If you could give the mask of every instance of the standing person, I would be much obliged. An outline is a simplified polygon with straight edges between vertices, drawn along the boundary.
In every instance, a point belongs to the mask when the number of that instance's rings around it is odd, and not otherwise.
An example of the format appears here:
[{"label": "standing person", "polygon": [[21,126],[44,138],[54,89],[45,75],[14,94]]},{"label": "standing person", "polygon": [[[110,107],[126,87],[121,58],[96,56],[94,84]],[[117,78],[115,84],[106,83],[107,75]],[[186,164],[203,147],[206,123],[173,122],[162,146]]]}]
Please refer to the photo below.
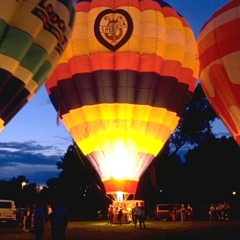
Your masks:
[{"label": "standing person", "polygon": [[68,224],[68,211],[64,201],[61,201],[57,210],[56,213],[54,224],[55,234],[56,239],[61,240],[65,240],[66,229]]},{"label": "standing person", "polygon": [[133,215],[134,219],[135,229],[137,227],[137,223],[139,223],[140,226],[140,216],[142,211],[141,210],[139,206],[139,204],[137,201],[136,204],[134,208],[133,209]]},{"label": "standing person", "polygon": [[49,203],[47,206],[46,204],[45,215],[45,224],[46,226],[50,226],[51,225],[50,222],[52,211],[52,209]]},{"label": "standing person", "polygon": [[220,203],[218,203],[216,207],[216,212],[215,210],[216,214],[215,214],[217,219],[220,221],[221,221],[222,217],[222,210],[223,212],[222,204]]},{"label": "standing person", "polygon": [[51,228],[51,232],[52,240],[55,240],[56,239],[55,234],[55,230],[54,223],[55,225],[56,212],[58,208],[59,204],[59,201],[56,199],[54,199],[50,206],[51,206],[52,212],[50,216],[50,220],[49,218]]},{"label": "standing person", "polygon": [[224,202],[222,206],[222,220],[224,221],[228,221],[229,220],[230,206],[230,205],[226,203],[228,202]]},{"label": "standing person", "polygon": [[181,222],[185,222],[186,218],[186,209],[183,203],[181,206],[180,212],[181,216]]},{"label": "standing person", "polygon": [[21,207],[20,207],[16,209],[16,216],[18,224],[19,227],[23,227],[23,212]]},{"label": "standing person", "polygon": [[114,215],[114,209],[112,205],[109,205],[108,210],[108,216],[107,214],[108,218],[108,225],[113,225]]},{"label": "standing person", "polygon": [[28,207],[27,209],[26,218],[26,226],[25,224],[26,228],[26,231],[31,231],[31,221],[33,212],[32,207]]},{"label": "standing person", "polygon": [[23,231],[27,231],[26,223],[27,219],[27,209],[25,210],[24,208],[23,213],[23,222],[22,220],[23,226]]},{"label": "standing person", "polygon": [[33,230],[34,236],[34,240],[41,240],[43,239],[44,229],[44,212],[40,203],[36,203],[34,207],[33,216],[34,225]]},{"label": "standing person", "polygon": [[170,213],[170,218],[171,216],[172,221],[176,221],[176,217],[177,213],[176,211],[176,207],[173,207]]},{"label": "standing person", "polygon": [[216,208],[215,204],[212,203],[209,210],[209,222],[211,222],[215,221],[216,212]]},{"label": "standing person", "polygon": [[117,221],[121,224],[119,225],[122,225],[122,218],[123,214],[122,207],[120,207],[118,211],[117,217]]},{"label": "standing person", "polygon": [[140,230],[142,227],[146,228],[145,219],[145,210],[143,202],[141,202],[140,205],[139,209],[140,207],[139,216],[139,222]]},{"label": "standing person", "polygon": [[191,222],[192,221],[193,209],[190,204],[188,204],[186,210],[186,218],[188,219],[185,219],[189,222]]}]

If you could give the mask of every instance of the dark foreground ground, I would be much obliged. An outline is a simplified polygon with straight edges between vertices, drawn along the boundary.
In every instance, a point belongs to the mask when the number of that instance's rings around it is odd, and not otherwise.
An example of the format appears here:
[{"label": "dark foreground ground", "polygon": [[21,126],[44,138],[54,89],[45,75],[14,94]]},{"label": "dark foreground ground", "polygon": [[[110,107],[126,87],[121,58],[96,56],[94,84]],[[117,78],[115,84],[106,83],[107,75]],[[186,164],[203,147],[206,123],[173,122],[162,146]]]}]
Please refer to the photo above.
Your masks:
[{"label": "dark foreground ground", "polygon": [[[208,221],[200,221],[186,222],[182,223],[178,221],[177,222],[159,221],[146,221],[147,229],[142,229],[134,228],[133,224],[116,225],[112,226],[107,225],[106,221],[70,221],[66,233],[66,240],[139,240],[210,240],[217,240],[221,239],[226,240],[240,240],[240,221],[233,220],[235,221],[209,223]],[[33,234],[24,232],[20,227],[8,226],[4,224],[0,224],[0,240],[24,240],[33,239]],[[51,240],[50,227],[45,228],[44,240]]]}]

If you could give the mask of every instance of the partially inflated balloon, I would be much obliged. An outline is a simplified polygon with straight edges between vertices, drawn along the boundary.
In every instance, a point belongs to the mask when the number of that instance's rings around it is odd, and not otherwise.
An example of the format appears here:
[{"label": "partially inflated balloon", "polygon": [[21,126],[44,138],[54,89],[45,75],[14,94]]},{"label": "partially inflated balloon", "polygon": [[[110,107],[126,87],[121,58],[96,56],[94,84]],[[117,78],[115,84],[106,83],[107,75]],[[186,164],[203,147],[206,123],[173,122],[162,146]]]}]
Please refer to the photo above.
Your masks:
[{"label": "partially inflated balloon", "polygon": [[43,85],[58,62],[67,46],[69,38],[71,34],[75,15],[75,0],[0,0],[0,132],[6,125],[17,113],[35,94],[39,87]]},{"label": "partially inflated balloon", "polygon": [[197,45],[193,32],[186,20],[171,7],[163,1],[145,0],[120,0],[93,0],[87,1],[81,0],[77,5],[76,22],[71,41],[64,55],[53,74],[45,84],[50,98],[59,115],[75,141],[97,171],[102,179],[107,194],[115,195],[118,191],[127,194],[135,194],[139,179],[143,173],[161,149],[177,125],[195,89],[199,68],[197,56]]},{"label": "partially inflated balloon", "polygon": [[200,66],[200,78],[203,89],[209,101],[213,108],[230,132],[238,144],[240,145],[240,0],[233,0],[215,12],[202,28],[199,35],[198,43]]}]

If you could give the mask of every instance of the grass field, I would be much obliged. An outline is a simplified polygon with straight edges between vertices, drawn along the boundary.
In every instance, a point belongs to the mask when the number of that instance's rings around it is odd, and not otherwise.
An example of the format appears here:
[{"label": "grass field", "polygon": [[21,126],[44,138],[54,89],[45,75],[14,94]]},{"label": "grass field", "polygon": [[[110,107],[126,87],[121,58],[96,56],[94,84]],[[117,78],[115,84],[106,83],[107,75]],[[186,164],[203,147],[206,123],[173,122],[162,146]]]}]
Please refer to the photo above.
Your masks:
[{"label": "grass field", "polygon": [[[134,224],[129,224],[109,226],[106,221],[75,221],[69,223],[66,233],[66,240],[139,240],[217,240],[221,239],[226,240],[240,240],[240,221],[216,222],[210,223],[207,221],[180,222],[180,221],[175,222],[161,221],[147,221],[146,223],[147,229],[142,229],[134,228]],[[20,227],[7,226],[3,224],[0,227],[0,240],[33,240],[33,234],[24,232]],[[44,234],[44,240],[51,240],[50,228],[46,227]]]}]

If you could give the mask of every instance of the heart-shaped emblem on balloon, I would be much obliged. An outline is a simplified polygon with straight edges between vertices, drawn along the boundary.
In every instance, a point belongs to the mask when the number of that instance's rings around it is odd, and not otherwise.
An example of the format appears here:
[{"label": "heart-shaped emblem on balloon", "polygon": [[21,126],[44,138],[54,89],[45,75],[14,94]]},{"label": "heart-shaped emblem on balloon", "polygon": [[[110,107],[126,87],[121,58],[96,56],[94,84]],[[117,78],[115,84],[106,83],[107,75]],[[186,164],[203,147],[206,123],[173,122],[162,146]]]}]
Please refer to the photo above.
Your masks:
[{"label": "heart-shaped emblem on balloon", "polygon": [[94,28],[94,32],[96,37],[100,43],[110,50],[114,52],[126,43],[129,39],[132,33],[133,29],[133,22],[130,15],[124,10],[123,9],[119,9],[115,10],[108,9],[103,11],[97,16],[97,17],[95,21]]}]

